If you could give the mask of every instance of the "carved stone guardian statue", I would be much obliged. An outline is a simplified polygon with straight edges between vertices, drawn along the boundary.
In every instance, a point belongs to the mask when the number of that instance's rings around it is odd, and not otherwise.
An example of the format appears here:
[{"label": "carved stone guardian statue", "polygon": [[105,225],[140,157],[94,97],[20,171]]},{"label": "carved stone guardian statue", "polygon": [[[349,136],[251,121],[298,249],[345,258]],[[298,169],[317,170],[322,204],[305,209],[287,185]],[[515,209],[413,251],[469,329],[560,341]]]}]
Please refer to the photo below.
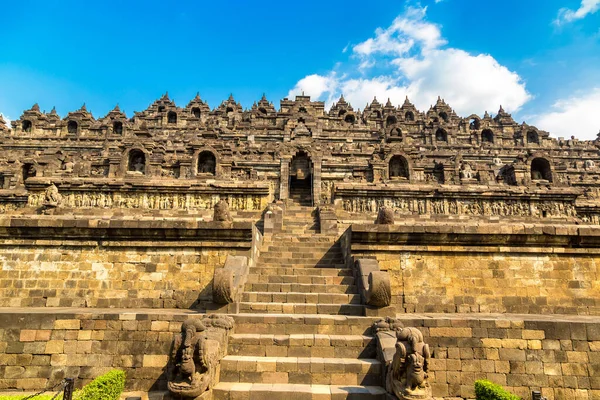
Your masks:
[{"label": "carved stone guardian statue", "polygon": [[61,202],[62,198],[57,187],[54,183],[50,183],[52,184],[46,189],[44,196],[44,200],[42,204],[43,208],[43,212],[48,212],[59,207]]},{"label": "carved stone guardian statue", "polygon": [[230,213],[228,203],[224,199],[220,199],[214,207],[214,211],[213,220],[215,222],[233,222],[233,219]]},{"label": "carved stone guardian statue", "polygon": [[377,321],[373,324],[373,330],[376,335],[378,343],[378,356],[386,366],[385,386],[388,393],[393,394],[400,400],[432,400],[432,390],[428,380],[428,364],[431,357],[429,346],[424,343],[422,331],[411,327],[405,328],[399,320],[388,317]]},{"label": "carved stone guardian statue", "polygon": [[476,181],[476,173],[468,162],[463,162],[461,165],[459,172],[459,176],[462,182]]},{"label": "carved stone guardian statue", "polygon": [[195,319],[189,319],[182,324],[181,333],[177,334],[173,342],[172,351],[167,369],[168,379],[168,389],[172,394],[184,399],[210,399],[212,387],[217,383],[219,362],[226,353],[229,334],[233,326],[233,318],[222,315],[210,315],[201,320]]},{"label": "carved stone guardian statue", "polygon": [[380,224],[385,225],[389,224],[393,225],[394,223],[394,209],[389,207],[383,206],[379,209],[378,214],[377,216],[376,223],[376,224]]}]

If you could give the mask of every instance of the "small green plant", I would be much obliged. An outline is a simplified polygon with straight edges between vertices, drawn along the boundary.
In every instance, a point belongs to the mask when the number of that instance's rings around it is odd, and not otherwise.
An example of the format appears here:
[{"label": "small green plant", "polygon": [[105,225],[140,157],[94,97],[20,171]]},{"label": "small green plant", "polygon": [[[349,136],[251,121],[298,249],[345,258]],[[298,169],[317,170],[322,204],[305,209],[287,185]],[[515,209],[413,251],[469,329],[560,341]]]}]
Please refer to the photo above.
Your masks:
[{"label": "small green plant", "polygon": [[[112,370],[98,377],[81,389],[73,392],[73,400],[118,400],[124,389],[126,375],[124,371],[118,370]],[[0,400],[20,400],[29,396],[27,395],[0,395]],[[54,395],[40,395],[31,400],[51,400]],[[64,398],[62,393],[54,400],[60,400]]]},{"label": "small green plant", "polygon": [[124,389],[126,376],[124,371],[118,370],[112,370],[98,377],[78,391],[74,395],[74,400],[119,400],[120,396]]},{"label": "small green plant", "polygon": [[477,400],[521,400],[521,398],[505,390],[502,386],[498,385],[486,380],[477,380],[475,383],[475,392]]}]

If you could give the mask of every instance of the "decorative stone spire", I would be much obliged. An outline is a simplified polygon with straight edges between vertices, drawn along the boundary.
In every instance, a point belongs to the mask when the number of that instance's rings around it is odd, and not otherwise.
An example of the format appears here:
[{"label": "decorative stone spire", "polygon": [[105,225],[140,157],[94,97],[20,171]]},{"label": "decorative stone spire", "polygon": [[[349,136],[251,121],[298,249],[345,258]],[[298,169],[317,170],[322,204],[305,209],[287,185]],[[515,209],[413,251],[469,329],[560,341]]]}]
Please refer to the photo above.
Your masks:
[{"label": "decorative stone spire", "polygon": [[117,103],[114,108],[113,111],[117,112],[121,112],[120,108],[118,103]]},{"label": "decorative stone spire", "polygon": [[86,103],[84,102],[79,111],[87,112],[87,110]]},{"label": "decorative stone spire", "polygon": [[167,90],[163,96],[162,96],[160,100],[169,101],[170,101],[169,94],[168,96],[168,92]]},{"label": "decorative stone spire", "polygon": [[198,102],[202,101],[200,96],[198,91],[197,93],[193,100],[197,102]]},{"label": "decorative stone spire", "polygon": [[56,109],[56,108],[54,105],[50,113],[50,115],[54,115],[58,116]]},{"label": "decorative stone spire", "polygon": [[40,112],[40,108],[38,104],[39,103],[36,103],[32,106],[31,111]]}]

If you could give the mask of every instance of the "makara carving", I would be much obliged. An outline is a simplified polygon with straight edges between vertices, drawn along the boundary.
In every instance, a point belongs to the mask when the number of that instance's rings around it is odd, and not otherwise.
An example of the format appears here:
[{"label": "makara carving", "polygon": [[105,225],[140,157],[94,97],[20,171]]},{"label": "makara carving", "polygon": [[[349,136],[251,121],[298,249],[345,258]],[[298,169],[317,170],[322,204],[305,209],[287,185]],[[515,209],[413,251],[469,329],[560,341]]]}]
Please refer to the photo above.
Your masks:
[{"label": "makara carving", "polygon": [[232,222],[233,220],[229,210],[229,206],[227,202],[222,199],[215,205],[214,210],[214,214],[213,221],[222,222]]},{"label": "makara carving", "polygon": [[172,394],[184,399],[209,399],[212,387],[217,383],[219,362],[226,355],[229,334],[233,327],[234,323],[232,318],[224,315],[210,315],[202,319],[189,319],[182,324],[181,333],[177,334],[173,342],[172,351],[167,369],[168,375],[168,389]]},{"label": "makara carving", "polygon": [[378,340],[378,357],[386,364],[385,375],[385,385],[387,392],[394,395],[401,400],[433,400],[431,387],[428,380],[428,366],[431,355],[429,347],[424,341],[422,332],[416,328],[406,327],[397,319],[387,317],[374,323],[373,330]]}]

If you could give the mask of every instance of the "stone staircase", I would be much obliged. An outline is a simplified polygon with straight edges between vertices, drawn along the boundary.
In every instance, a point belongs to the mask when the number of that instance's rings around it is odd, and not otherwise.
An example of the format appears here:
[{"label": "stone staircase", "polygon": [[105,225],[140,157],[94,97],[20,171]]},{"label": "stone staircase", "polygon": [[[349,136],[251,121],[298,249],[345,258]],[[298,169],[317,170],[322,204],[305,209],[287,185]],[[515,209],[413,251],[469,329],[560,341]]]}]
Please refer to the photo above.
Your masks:
[{"label": "stone staircase", "polygon": [[386,392],[381,386],[382,365],[376,358],[375,339],[369,334],[373,318],[363,317],[364,311],[352,271],[345,267],[341,249],[336,236],[319,234],[314,210],[294,198],[286,207],[282,232],[265,237],[261,254],[256,266],[250,270],[236,322],[235,334],[230,338],[228,354],[221,362],[220,382],[214,389],[215,400],[259,399],[280,400],[361,399],[386,399]]}]

